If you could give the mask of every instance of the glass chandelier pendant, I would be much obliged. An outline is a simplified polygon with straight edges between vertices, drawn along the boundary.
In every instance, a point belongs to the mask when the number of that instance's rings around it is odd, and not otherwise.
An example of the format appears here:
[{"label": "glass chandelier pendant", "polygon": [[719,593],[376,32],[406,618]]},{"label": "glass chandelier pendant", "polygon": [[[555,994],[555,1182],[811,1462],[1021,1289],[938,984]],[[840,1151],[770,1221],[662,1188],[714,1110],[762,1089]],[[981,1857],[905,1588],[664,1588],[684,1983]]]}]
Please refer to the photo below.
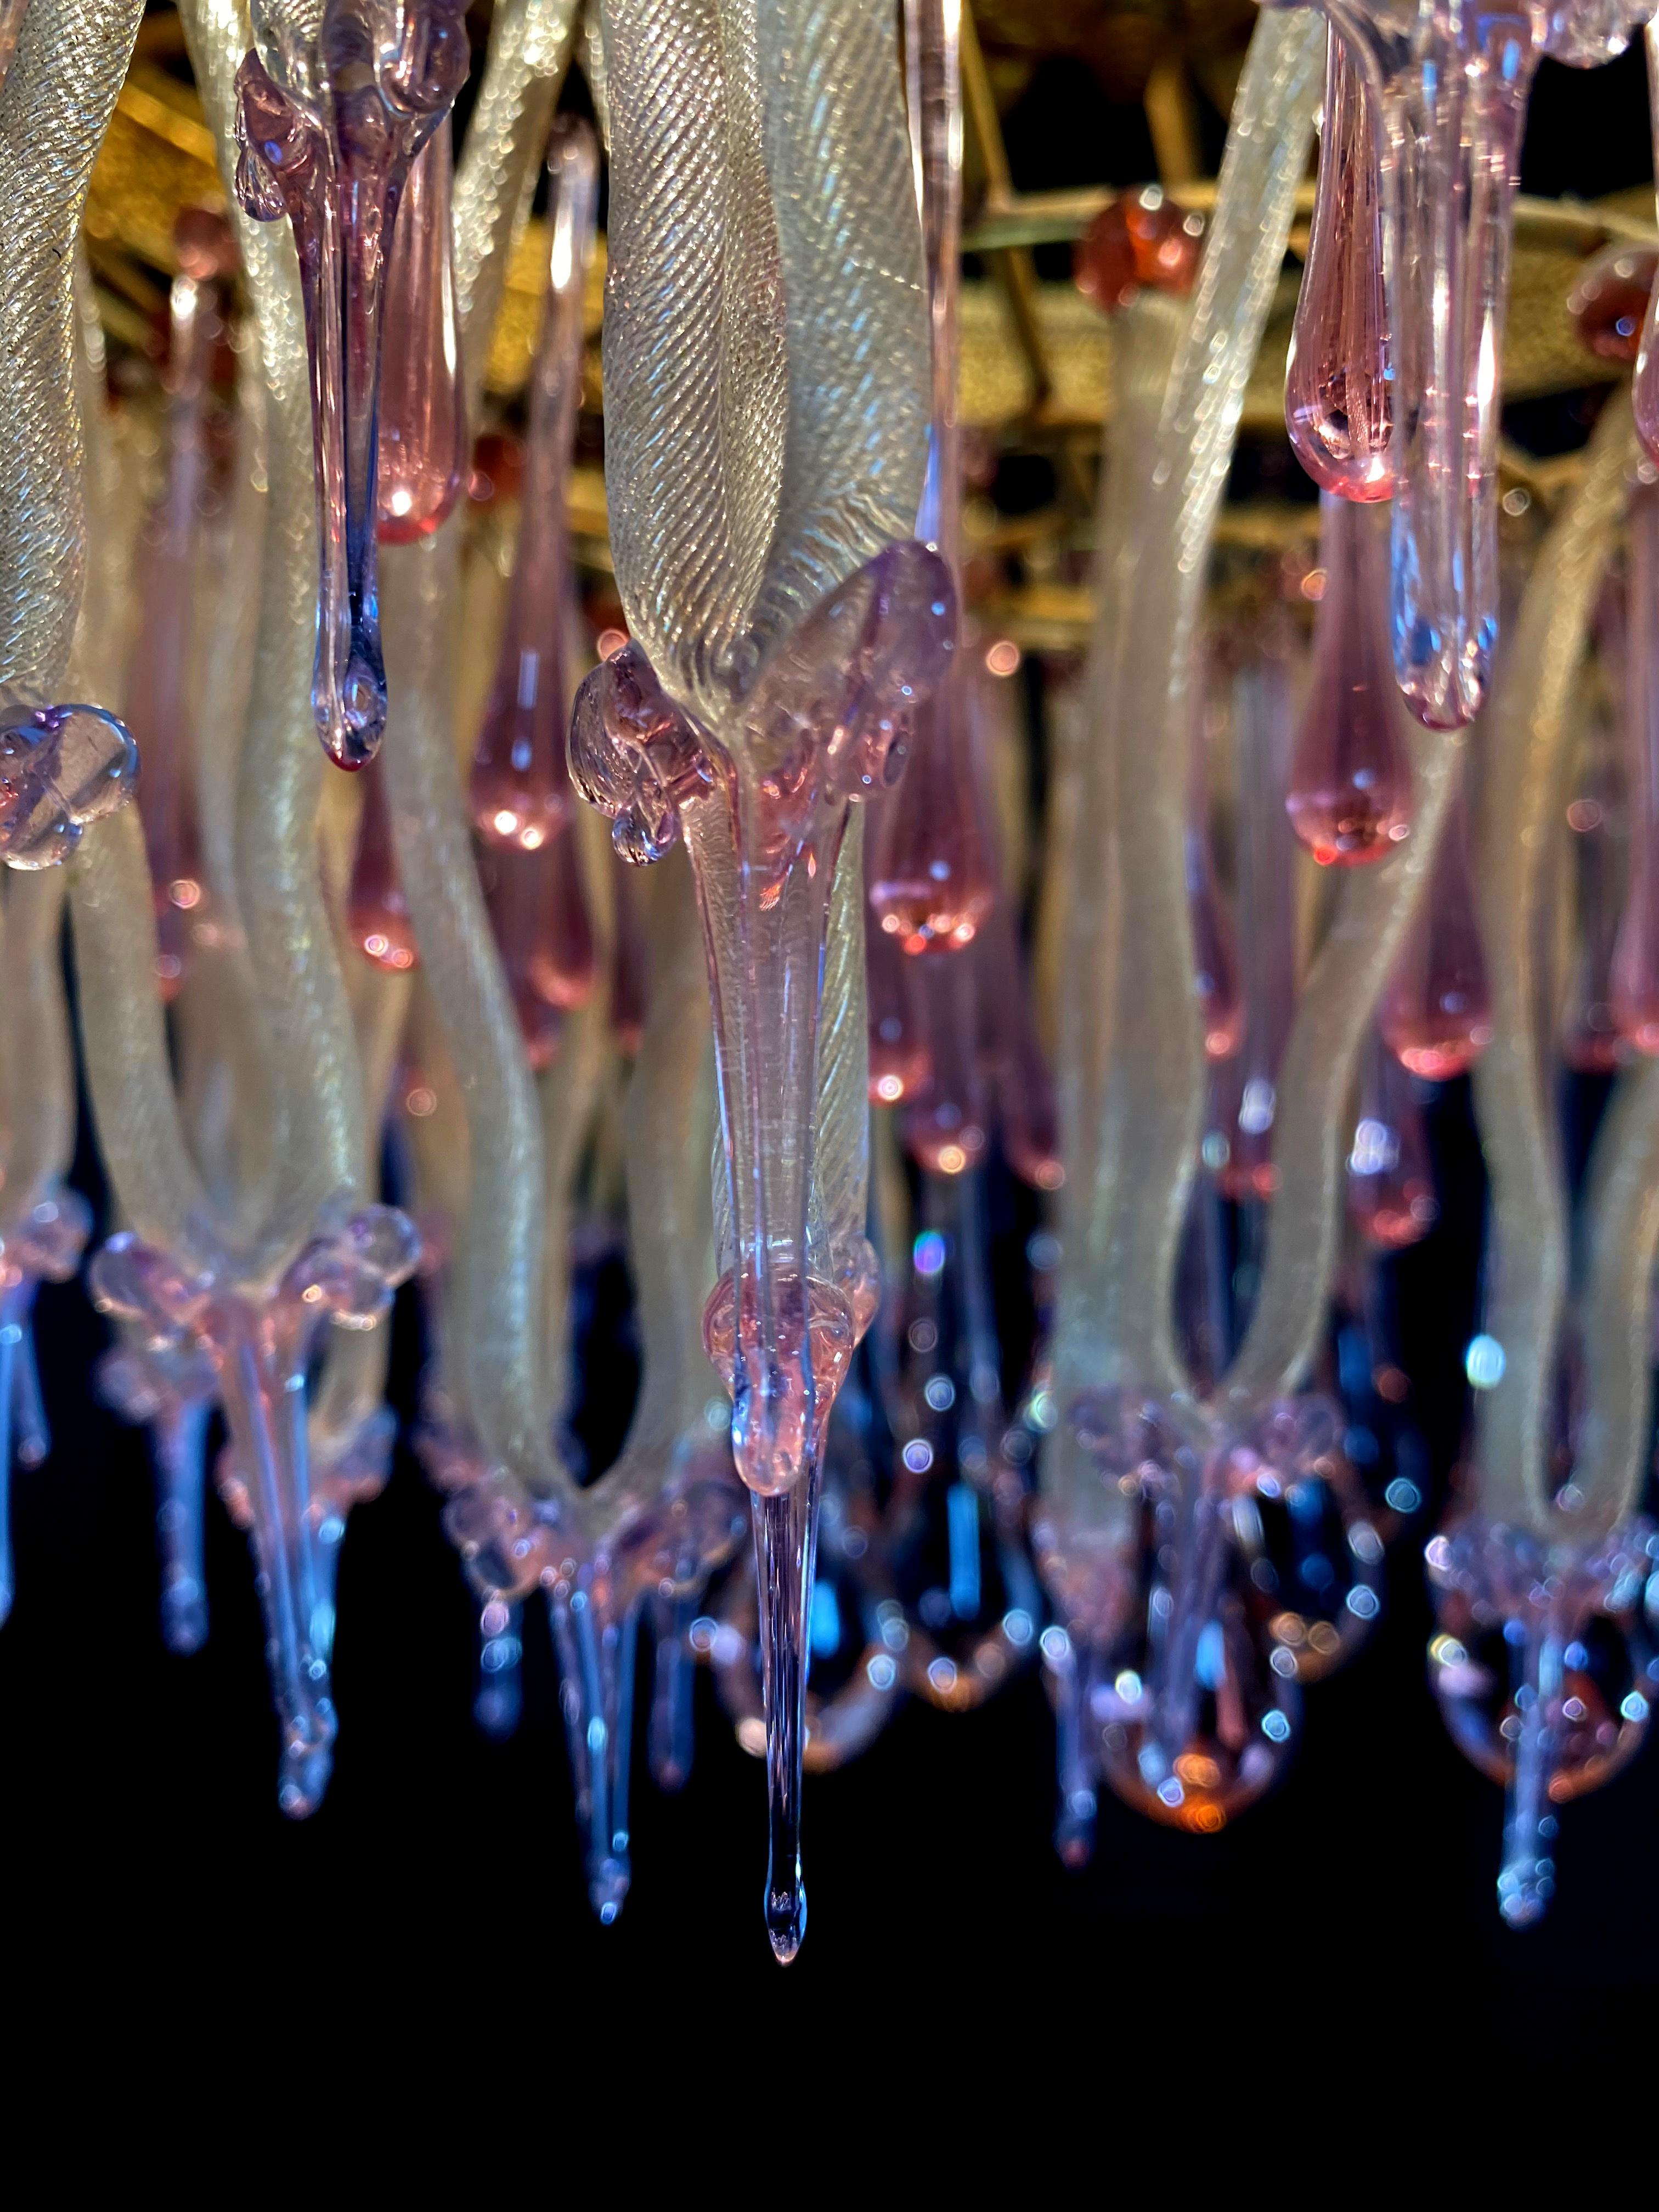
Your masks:
[{"label": "glass chandelier pendant", "polygon": [[1319,172],[1309,248],[1287,362],[1285,416],[1291,445],[1304,467],[1322,491],[1353,502],[1386,501],[1393,494],[1393,367],[1384,295],[1382,178],[1366,81],[1337,28],[1329,32]]},{"label": "glass chandelier pendant", "polygon": [[[909,954],[957,952],[972,940],[997,896],[972,653],[962,653],[939,692],[911,714],[903,740],[906,774],[876,818],[869,898],[876,925]],[[963,453],[957,398],[963,136],[959,47],[961,0],[907,0],[904,14],[908,106],[926,260],[930,326],[931,397],[927,475],[915,535],[947,561],[960,599]]]},{"label": "glass chandelier pendant", "polygon": [[[1644,9],[1626,0],[1576,0],[1552,9],[1540,1],[1498,15],[1455,0],[1326,0],[1325,11],[1365,82],[1360,107],[1378,143],[1382,216],[1384,358],[1392,354],[1393,613],[1396,675],[1413,713],[1430,728],[1455,729],[1474,719],[1489,688],[1498,615],[1496,514],[1498,386],[1516,185],[1528,91],[1540,55],[1584,67],[1619,53]],[[1339,82],[1341,63],[1334,64],[1332,157],[1321,165],[1320,195],[1336,203],[1315,226],[1322,247],[1346,230],[1348,266],[1340,276],[1328,251],[1310,256],[1307,278],[1318,285],[1299,325],[1292,433],[1322,470],[1322,426],[1334,421],[1316,394],[1311,434],[1303,401],[1344,356],[1334,334],[1344,319],[1370,383],[1377,364],[1375,227],[1367,219],[1368,175],[1337,152],[1340,138],[1356,154],[1361,128]]]},{"label": "glass chandelier pendant", "polygon": [[[356,769],[374,756],[384,729],[387,705],[376,584],[379,410],[388,264],[394,252],[398,213],[413,163],[447,114],[470,64],[462,0],[327,0],[314,48],[281,45],[266,58],[251,52],[237,76],[238,196],[247,214],[263,222],[289,218],[300,262],[311,374],[319,532],[318,640],[312,698],[319,738],[337,766]],[[410,298],[439,325],[447,293],[443,285],[411,285]],[[419,241],[411,240],[411,274],[422,259]],[[400,370],[400,397],[410,380]]]},{"label": "glass chandelier pendant", "polygon": [[377,534],[381,543],[410,543],[433,533],[451,514],[467,477],[470,457],[454,282],[452,218],[453,141],[447,118],[433,131],[410,166],[387,259],[377,479]]},{"label": "glass chandelier pendant", "polygon": [[[948,563],[906,534],[918,506],[927,362],[919,239],[891,23],[860,4],[763,12],[750,24],[703,9],[698,52],[663,40],[644,0],[619,0],[605,15],[612,162],[605,367],[611,544],[631,641],[586,679],[569,738],[571,774],[584,798],[613,817],[616,849],[635,863],[657,860],[683,836],[696,878],[708,958],[726,1173],[717,1200],[720,1275],[704,1310],[704,1343],[732,1393],[732,1455],[753,1502],[767,1720],[770,1852],[765,1913],[775,1954],[792,1959],[805,1927],[799,1843],[806,1659],[821,1455],[831,1405],[878,1294],[864,1224],[862,979],[830,915],[850,806],[894,780],[908,719],[945,681],[954,653],[957,607]],[[818,1065],[826,962],[856,1023],[857,1056]],[[821,1073],[830,1112],[858,1114],[854,1149],[817,1153]],[[702,155],[683,162],[664,150],[663,114],[678,112]],[[671,182],[682,214],[666,238],[658,212]]]},{"label": "glass chandelier pendant", "polygon": [[[331,1770],[336,1724],[330,1676],[338,1541],[358,1487],[349,1466],[337,1496],[328,1467],[313,1467],[307,1419],[306,1373],[323,1323],[366,1329],[383,1322],[396,1287],[413,1271],[420,1246],[409,1221],[394,1208],[372,1205],[308,1243],[271,1292],[245,1289],[206,1270],[197,1273],[125,1231],[109,1240],[94,1261],[89,1280],[98,1310],[132,1328],[155,1376],[155,1400],[162,1404],[163,1376],[209,1372],[224,1411],[229,1441],[218,1477],[234,1519],[251,1530],[258,1567],[272,1686],[283,1737],[277,1802],[285,1814],[302,1819],[319,1804]],[[178,1411],[200,1393],[187,1384],[177,1388]]]},{"label": "glass chandelier pendant", "polygon": [[566,496],[580,394],[586,277],[593,245],[599,184],[599,152],[592,131],[577,118],[557,122],[548,158],[550,277],[532,374],[520,516],[506,628],[471,769],[469,799],[477,833],[489,844],[534,854],[560,838],[574,811],[564,753],[570,701],[570,647],[577,613],[568,541]]},{"label": "glass chandelier pendant", "polygon": [[1322,866],[1360,866],[1381,860],[1410,833],[1411,775],[1389,655],[1387,521],[1352,500],[1322,495],[1320,566],[1326,580],[1316,617],[1311,678],[1296,739],[1286,806],[1297,838]]}]

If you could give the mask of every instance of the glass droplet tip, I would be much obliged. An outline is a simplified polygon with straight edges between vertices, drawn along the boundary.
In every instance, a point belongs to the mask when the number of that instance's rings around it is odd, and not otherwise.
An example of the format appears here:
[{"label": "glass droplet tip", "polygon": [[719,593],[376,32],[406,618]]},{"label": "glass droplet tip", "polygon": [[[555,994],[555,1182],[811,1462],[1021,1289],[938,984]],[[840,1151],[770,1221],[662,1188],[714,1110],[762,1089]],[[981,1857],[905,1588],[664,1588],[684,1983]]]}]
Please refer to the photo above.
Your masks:
[{"label": "glass droplet tip", "polygon": [[806,1929],[807,1907],[804,1886],[798,1876],[789,1889],[777,1890],[769,1885],[766,1905],[768,1936],[775,1957],[781,1966],[792,1963],[800,1948]]}]

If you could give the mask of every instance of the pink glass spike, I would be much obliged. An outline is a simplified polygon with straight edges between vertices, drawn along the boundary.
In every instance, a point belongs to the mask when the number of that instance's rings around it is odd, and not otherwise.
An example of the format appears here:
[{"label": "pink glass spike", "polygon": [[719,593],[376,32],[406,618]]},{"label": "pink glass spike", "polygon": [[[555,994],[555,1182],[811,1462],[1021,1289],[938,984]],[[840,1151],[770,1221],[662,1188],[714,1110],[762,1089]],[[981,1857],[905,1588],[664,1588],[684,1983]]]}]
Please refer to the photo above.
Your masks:
[{"label": "pink glass spike", "polygon": [[477,832],[490,843],[532,850],[552,842],[572,813],[564,740],[568,726],[569,657],[576,608],[566,523],[566,497],[580,391],[586,272],[594,237],[599,172],[597,145],[591,129],[578,118],[562,118],[556,126],[549,158],[551,276],[532,377],[519,534],[505,633],[471,769],[470,801]]},{"label": "pink glass spike", "polygon": [[247,55],[237,76],[238,196],[247,214],[267,222],[286,215],[292,224],[301,270],[311,371],[319,545],[318,640],[312,699],[320,738],[337,765],[356,769],[374,755],[387,712],[376,582],[378,419],[386,266],[398,208],[411,163],[448,111],[471,58],[461,0],[326,0],[308,91],[277,83],[256,53]]},{"label": "pink glass spike", "polygon": [[1347,1196],[1350,1215],[1370,1243],[1383,1250],[1399,1250],[1419,1241],[1433,1227],[1438,1211],[1423,1114],[1407,1072],[1373,1030],[1365,1048],[1362,1065],[1358,1119],[1347,1163]]},{"label": "pink glass spike", "polygon": [[1437,1083],[1467,1073],[1492,1037],[1490,991],[1476,912],[1468,851],[1468,816],[1463,779],[1461,775],[1433,863],[1425,897],[1378,1006],[1378,1027],[1389,1048],[1412,1073]]},{"label": "pink glass spike", "polygon": [[1382,183],[1370,93],[1340,31],[1329,32],[1317,187],[1310,241],[1287,364],[1285,414],[1291,443],[1304,469],[1323,491],[1352,501],[1386,501],[1392,493],[1393,371],[1384,292]]},{"label": "pink glass spike", "polygon": [[767,1701],[771,1849],[765,1911],[775,1955],[793,1959],[805,1926],[799,1833],[807,1624],[815,1540],[814,1496],[822,1436],[856,1340],[874,1310],[874,1272],[834,1282],[808,1245],[819,1022],[830,895],[850,804],[886,786],[903,715],[944,681],[955,650],[956,604],[948,565],[914,540],[886,549],[834,591],[774,648],[740,706],[744,743],[736,759],[665,692],[635,641],[592,672],[578,696],[569,743],[570,771],[582,796],[612,817],[616,849],[635,863],[658,859],[684,834],[696,882],[708,963],[732,1237],[732,1269],[714,1287],[704,1311],[704,1342],[732,1394],[732,1458],[753,1498]]},{"label": "pink glass spike", "polygon": [[1556,1808],[1604,1784],[1634,1756],[1646,1735],[1648,1703],[1607,1671],[1606,1631],[1629,1648],[1650,1565],[1647,1525],[1636,1522],[1593,1541],[1562,1516],[1552,1542],[1474,1515],[1431,1540],[1425,1547],[1440,1630],[1429,1647],[1434,1686],[1449,1730],[1466,1758],[1506,1788],[1504,1860],[1498,1883],[1498,1911],[1512,1928],[1528,1927],[1540,1919],[1555,1889]]},{"label": "pink glass spike", "polygon": [[[910,714],[904,744],[908,772],[876,822],[868,896],[877,927],[895,935],[906,952],[956,951],[970,941],[997,896],[984,752],[972,653],[963,653],[939,689]],[[957,329],[960,263],[963,125],[959,58],[960,0],[906,0],[907,97],[926,257],[931,329],[932,399],[927,471],[916,534],[949,564],[961,599],[961,499],[963,447],[957,409]]]},{"label": "pink glass spike", "polygon": [[138,750],[124,723],[99,707],[80,704],[40,706],[15,694],[0,694],[0,860],[13,867],[32,870],[58,865],[75,848],[87,824],[117,811],[131,797],[138,775]]},{"label": "pink glass spike", "polygon": [[142,543],[139,626],[126,672],[126,720],[142,750],[143,769],[139,800],[158,928],[158,978],[164,998],[172,998],[183,979],[202,907],[203,890],[193,782],[194,738],[186,670],[206,462],[203,410],[223,326],[217,289],[237,265],[234,237],[227,219],[210,210],[188,208],[174,227],[179,268],[170,294],[170,344],[165,385],[169,402],[167,474]]},{"label": "pink glass spike", "polygon": [[974,951],[981,1058],[994,1090],[997,1119],[1006,1162],[1018,1177],[1036,1190],[1056,1192],[1065,1182],[1054,1086],[1032,1017],[1030,983],[1006,901],[1000,899],[988,917]]},{"label": "pink glass spike", "polygon": [[331,1765],[336,1723],[330,1682],[337,1503],[313,1482],[306,1413],[306,1373],[318,1330],[325,1320],[350,1328],[374,1326],[389,1309],[393,1289],[414,1270],[420,1248],[410,1224],[397,1209],[373,1205],[312,1241],[270,1292],[249,1292],[122,1233],[111,1239],[92,1264],[91,1285],[98,1308],[133,1325],[150,1356],[199,1353],[210,1363],[230,1435],[223,1480],[245,1510],[253,1537],[269,1638],[268,1654],[283,1743],[277,1802],[289,1817],[305,1817],[319,1803]]},{"label": "pink glass spike", "polygon": [[79,1194],[61,1186],[54,1194],[38,1201],[22,1219],[7,1225],[0,1249],[0,1626],[9,1615],[15,1590],[10,1516],[10,1489],[14,1460],[27,1468],[42,1464],[51,1447],[40,1401],[33,1333],[33,1307],[40,1281],[65,1282],[75,1275],[89,1232],[90,1212]]},{"label": "pink glass spike", "polygon": [[1659,484],[1638,483],[1632,489],[1628,514],[1626,631],[1624,682],[1625,763],[1629,791],[1630,863],[1626,905],[1614,951],[1611,981],[1611,1012],[1617,1035],[1644,1054],[1659,1054],[1659,856],[1654,849],[1659,836]]},{"label": "pink glass spike", "polygon": [[347,896],[347,927],[353,944],[366,957],[391,972],[405,972],[417,964],[418,951],[400,876],[383,770],[373,762],[363,773],[363,800]]},{"label": "pink glass spike", "polygon": [[471,471],[453,267],[452,218],[453,142],[447,119],[436,128],[410,165],[386,269],[377,503],[377,532],[381,543],[410,543],[434,532],[452,511]]},{"label": "pink glass spike", "polygon": [[1319,865],[1348,866],[1378,862],[1409,834],[1411,823],[1411,775],[1391,665],[1388,624],[1389,576],[1387,520],[1327,491],[1322,497],[1321,566],[1326,580],[1316,617],[1310,680],[1297,731],[1285,806],[1297,836]]},{"label": "pink glass spike", "polygon": [[866,929],[869,1037],[868,1085],[872,1104],[893,1105],[920,1096],[931,1075],[931,1061],[918,1000],[918,970],[904,958],[896,939],[870,921]]}]

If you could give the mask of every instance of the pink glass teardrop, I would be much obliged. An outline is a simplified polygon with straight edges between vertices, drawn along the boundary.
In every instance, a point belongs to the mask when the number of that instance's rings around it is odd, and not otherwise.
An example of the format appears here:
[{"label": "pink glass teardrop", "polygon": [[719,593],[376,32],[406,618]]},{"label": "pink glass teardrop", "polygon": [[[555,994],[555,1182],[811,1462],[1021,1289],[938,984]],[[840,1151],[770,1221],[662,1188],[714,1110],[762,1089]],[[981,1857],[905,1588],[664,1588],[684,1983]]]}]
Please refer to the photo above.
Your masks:
[{"label": "pink glass teardrop", "polygon": [[1183,297],[1192,290],[1202,251],[1203,221],[1197,213],[1183,210],[1155,185],[1121,195],[1097,216],[1078,245],[1074,259],[1074,281],[1079,291],[1107,314],[1127,306],[1138,291],[1148,288]]},{"label": "pink glass teardrop", "polygon": [[519,535],[506,630],[471,770],[470,802],[477,831],[490,843],[532,851],[552,840],[572,812],[564,745],[569,715],[568,650],[575,606],[567,533],[565,494],[580,395],[586,272],[592,243],[598,185],[598,151],[592,131],[578,118],[566,118],[556,127],[549,160],[552,272],[532,377]]},{"label": "pink glass teardrop", "polygon": [[1468,850],[1468,805],[1461,781],[1441,836],[1424,906],[1407,940],[1380,1004],[1377,1024],[1389,1047],[1410,1072],[1427,1079],[1445,1082],[1470,1069],[1493,1035],[1490,994],[1476,912]]},{"label": "pink glass teardrop", "polygon": [[1632,491],[1628,516],[1628,580],[1624,708],[1625,754],[1630,799],[1630,872],[1625,909],[1614,954],[1612,974],[1612,1014],[1619,1035],[1644,1055],[1659,1054],[1659,610],[1653,602],[1659,587],[1659,484],[1638,483]]},{"label": "pink glass teardrop", "polygon": [[963,957],[921,963],[917,985],[931,1071],[928,1082],[918,1101],[906,1109],[902,1127],[905,1144],[918,1164],[927,1173],[953,1176],[981,1164],[988,1148],[988,1110],[978,1053],[980,1031],[975,959]]},{"label": "pink glass teardrop", "polygon": [[1356,866],[1378,861],[1410,833],[1410,775],[1388,639],[1389,520],[1328,491],[1322,495],[1321,565],[1326,580],[1315,623],[1311,678],[1298,728],[1286,806],[1297,836],[1321,866]]},{"label": "pink glass teardrop", "polygon": [[1420,1240],[1433,1225],[1438,1212],[1423,1114],[1406,1070],[1373,1030],[1362,1060],[1358,1116],[1347,1162],[1347,1199],[1351,1216],[1368,1242],[1385,1250],[1400,1250]]},{"label": "pink glass teardrop", "polygon": [[[963,647],[942,688],[908,716],[903,781],[884,805],[874,829],[869,898],[878,927],[895,936],[906,952],[955,952],[971,941],[997,893],[971,653]],[[963,455],[957,396],[963,141],[957,9],[928,2],[913,9],[915,41],[908,87],[924,242],[931,340],[931,403],[928,464],[915,534],[948,562],[961,600],[961,502]]]},{"label": "pink glass teardrop", "polygon": [[1285,411],[1290,440],[1304,469],[1323,491],[1362,502],[1391,496],[1392,368],[1384,292],[1382,181],[1376,143],[1364,76],[1334,27],[1328,38],[1323,125],[1313,222],[1287,365]]},{"label": "pink glass teardrop", "polygon": [[891,935],[905,953],[955,952],[971,943],[997,895],[973,734],[967,725],[975,710],[966,672],[954,672],[939,696],[912,714],[903,780],[884,806],[877,827],[870,898],[878,929]]},{"label": "pink glass teardrop", "polygon": [[398,871],[384,774],[375,763],[363,771],[364,794],[347,899],[348,931],[357,949],[377,964],[392,972],[404,972],[417,964],[417,948]]},{"label": "pink glass teardrop", "polygon": [[470,471],[453,269],[451,210],[453,136],[447,118],[415,158],[401,198],[387,270],[381,376],[377,511],[378,534],[382,543],[407,543],[434,532],[451,513]]},{"label": "pink glass teardrop", "polygon": [[928,1079],[931,1065],[927,1041],[922,1034],[915,968],[905,959],[895,937],[883,931],[872,918],[866,930],[869,1039],[868,1086],[872,1103],[894,1105],[919,1094]]},{"label": "pink glass teardrop", "polygon": [[538,1073],[550,1065],[557,1048],[564,1016],[541,988],[541,961],[553,921],[553,888],[544,854],[508,848],[480,854],[480,871],[493,933],[530,1066]]}]

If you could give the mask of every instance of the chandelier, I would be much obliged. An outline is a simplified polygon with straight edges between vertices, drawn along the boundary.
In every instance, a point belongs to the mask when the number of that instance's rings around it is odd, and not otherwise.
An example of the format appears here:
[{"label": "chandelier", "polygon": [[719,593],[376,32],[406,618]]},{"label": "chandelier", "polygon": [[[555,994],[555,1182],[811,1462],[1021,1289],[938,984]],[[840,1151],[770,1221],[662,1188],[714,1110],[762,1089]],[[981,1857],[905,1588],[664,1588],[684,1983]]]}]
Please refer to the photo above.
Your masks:
[{"label": "chandelier", "polygon": [[[1635,1756],[1659,1685],[1659,1534],[1643,1515],[1653,1454],[1659,1151],[1659,237],[1646,191],[1555,202],[1518,192],[1529,91],[1540,63],[1607,64],[1644,28],[1638,0],[1571,0],[1490,15],[1443,0],[1114,15],[945,0],[606,1],[0,0],[8,279],[0,300],[0,1615],[33,1602],[24,1498],[58,1476],[45,1402],[84,1388],[149,1438],[162,1638],[183,1664],[212,1634],[206,1557],[220,1509],[246,1536],[278,1728],[276,1803],[296,1821],[319,1808],[352,1708],[333,1678],[342,1555],[354,1506],[428,1483],[477,1622],[475,1725],[506,1740],[525,1720],[526,1638],[546,1619],[592,1911],[624,1911],[636,1741],[657,1790],[685,1786],[701,1728],[728,1723],[765,1771],[765,1930],[784,1963],[805,1934],[805,1780],[858,1759],[908,1700],[962,1715],[1030,1674],[1053,1711],[1059,1856],[1089,1861],[1105,1792],[1164,1826],[1216,1836],[1276,1785],[1300,1741],[1304,1692],[1348,1662],[1419,1575],[1433,1603],[1428,1674],[1451,1741],[1505,1795],[1496,1907],[1516,1930],[1547,1911],[1565,1808]],[[1042,55],[1069,52],[1142,115],[1158,180],[1124,189],[1017,190],[1003,125]],[[1413,1262],[1456,1279],[1455,1344],[1416,1325]]]}]

